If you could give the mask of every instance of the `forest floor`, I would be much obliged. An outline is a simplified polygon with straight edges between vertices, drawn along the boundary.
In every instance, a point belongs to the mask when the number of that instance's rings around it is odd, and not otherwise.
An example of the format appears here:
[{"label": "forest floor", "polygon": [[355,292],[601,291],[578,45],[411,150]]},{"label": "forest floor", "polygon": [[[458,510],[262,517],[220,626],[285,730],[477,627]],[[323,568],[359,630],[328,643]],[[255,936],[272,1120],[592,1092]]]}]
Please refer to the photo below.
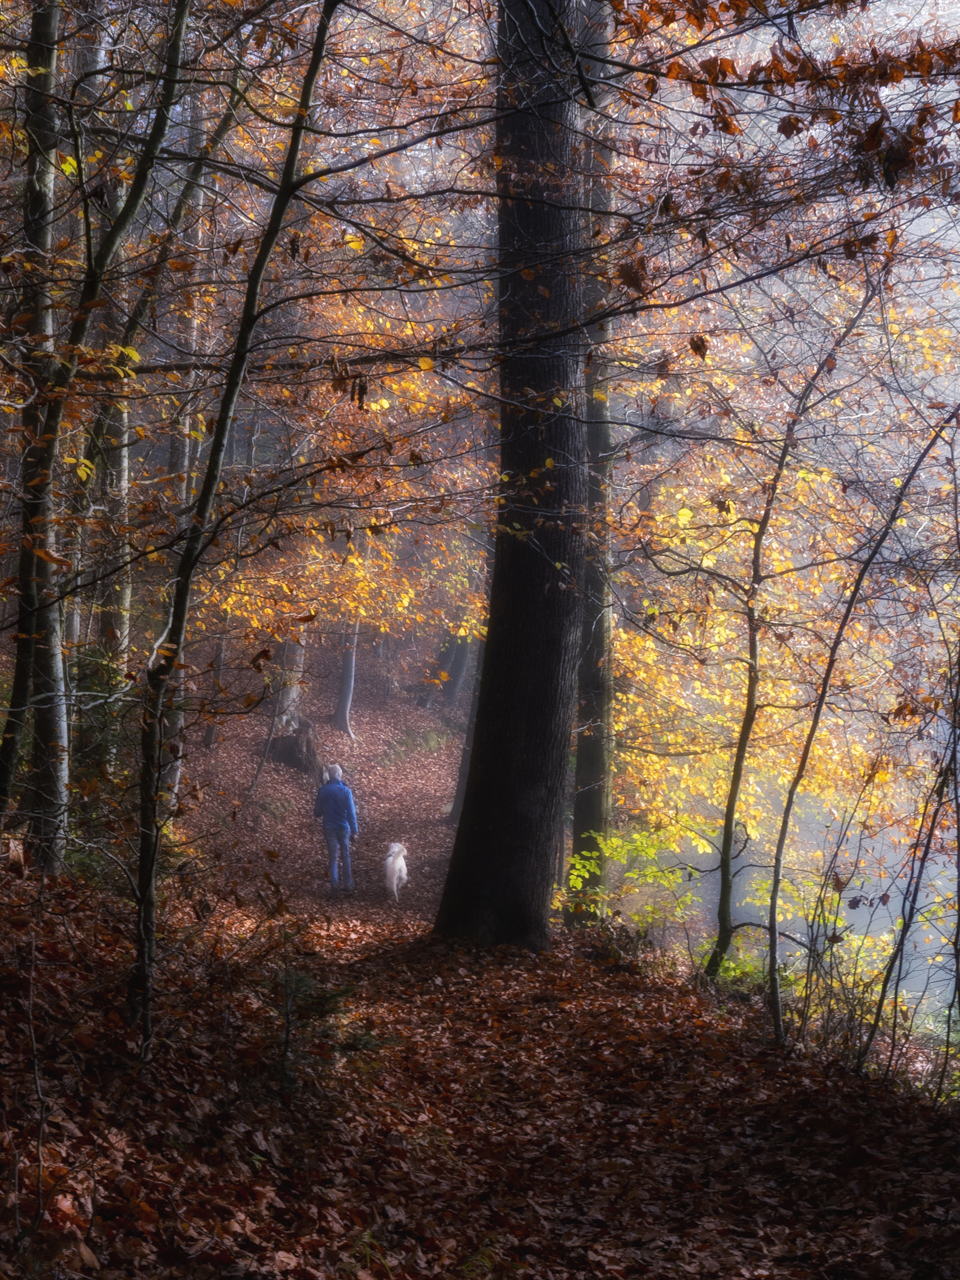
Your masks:
[{"label": "forest floor", "polygon": [[[205,795],[191,820],[195,852],[168,884],[154,1043],[145,1063],[123,1010],[131,956],[130,902],[89,877],[0,879],[0,1276],[199,1277],[283,1276],[296,1280],[406,1280],[427,1276],[549,1279],[717,1277],[837,1280],[956,1280],[960,1275],[960,1175],[957,1116],[899,1087],[856,1078],[835,1061],[771,1048],[762,1005],[699,990],[662,957],[624,966],[588,938],[558,932],[552,952],[536,956],[506,948],[488,952],[431,940],[429,930],[452,841],[444,810],[452,798],[460,741],[440,716],[360,690],[355,742],[323,730],[322,754],[339,760],[355,789],[361,822],[355,898],[329,899],[307,781],[278,765],[265,767],[253,799],[243,803],[265,730],[228,728],[227,739],[190,769]],[[411,880],[398,906],[386,901],[380,862],[393,838],[408,844]]]}]

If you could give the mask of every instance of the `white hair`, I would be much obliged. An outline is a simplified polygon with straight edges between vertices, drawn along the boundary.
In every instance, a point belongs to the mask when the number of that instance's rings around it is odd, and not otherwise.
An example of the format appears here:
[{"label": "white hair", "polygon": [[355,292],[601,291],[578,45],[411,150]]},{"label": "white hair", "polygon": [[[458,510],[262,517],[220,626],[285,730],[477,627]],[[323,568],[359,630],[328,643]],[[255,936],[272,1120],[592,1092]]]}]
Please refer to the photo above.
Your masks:
[{"label": "white hair", "polygon": [[329,766],[329,775],[331,780],[342,780],[342,768],[337,764],[333,764]]}]

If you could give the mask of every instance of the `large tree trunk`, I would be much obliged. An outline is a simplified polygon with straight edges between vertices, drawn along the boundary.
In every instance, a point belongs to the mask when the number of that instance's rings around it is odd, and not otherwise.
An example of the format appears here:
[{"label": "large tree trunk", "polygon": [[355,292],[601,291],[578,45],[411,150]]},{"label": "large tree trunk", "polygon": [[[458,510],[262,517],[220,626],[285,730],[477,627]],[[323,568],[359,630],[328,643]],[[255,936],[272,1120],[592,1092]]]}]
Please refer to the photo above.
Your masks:
[{"label": "large tree trunk", "polygon": [[436,932],[485,944],[512,943],[539,949],[546,946],[556,850],[561,836],[563,801],[573,715],[581,615],[583,540],[578,526],[585,497],[581,411],[582,361],[575,265],[571,259],[581,235],[580,189],[573,167],[577,111],[573,99],[575,60],[567,50],[577,40],[579,6],[571,0],[501,0],[499,15],[498,169],[501,368],[501,477],[488,632],[469,777],[451,863],[436,924]]},{"label": "large tree trunk", "polygon": [[303,676],[305,660],[305,645],[299,641],[290,639],[283,642],[277,655],[278,670],[273,699],[278,731],[288,733],[295,729],[299,722],[299,711],[303,685]]}]

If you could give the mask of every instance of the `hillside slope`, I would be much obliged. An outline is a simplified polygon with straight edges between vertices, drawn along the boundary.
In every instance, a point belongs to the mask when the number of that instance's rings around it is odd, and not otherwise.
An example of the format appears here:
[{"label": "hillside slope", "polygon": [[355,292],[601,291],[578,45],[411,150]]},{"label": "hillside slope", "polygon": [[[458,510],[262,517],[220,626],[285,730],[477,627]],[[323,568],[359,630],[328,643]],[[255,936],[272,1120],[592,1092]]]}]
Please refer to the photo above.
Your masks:
[{"label": "hillside slope", "polygon": [[[661,961],[626,967],[597,952],[593,939],[558,933],[552,953],[484,952],[429,940],[429,927],[452,837],[443,815],[453,790],[459,743],[438,741],[439,719],[400,702],[384,708],[361,704],[355,717],[360,741],[327,744],[355,781],[362,820],[357,897],[331,903],[326,893],[307,783],[293,772],[268,765],[252,803],[237,805],[256,767],[257,730],[236,731],[208,757],[205,802],[192,816],[195,866],[166,882],[154,1041],[145,1060],[124,1011],[132,938],[130,903],[101,881],[0,877],[0,1275],[8,1277],[289,1277],[293,1280],[414,1280],[419,1277],[573,1280],[704,1277],[790,1280],[957,1280],[960,1231],[957,1116],[891,1086],[856,1080],[838,1064],[770,1049],[763,1008],[701,993]],[[400,836],[410,846],[412,882],[399,907],[386,901],[379,866],[387,841]]]}]

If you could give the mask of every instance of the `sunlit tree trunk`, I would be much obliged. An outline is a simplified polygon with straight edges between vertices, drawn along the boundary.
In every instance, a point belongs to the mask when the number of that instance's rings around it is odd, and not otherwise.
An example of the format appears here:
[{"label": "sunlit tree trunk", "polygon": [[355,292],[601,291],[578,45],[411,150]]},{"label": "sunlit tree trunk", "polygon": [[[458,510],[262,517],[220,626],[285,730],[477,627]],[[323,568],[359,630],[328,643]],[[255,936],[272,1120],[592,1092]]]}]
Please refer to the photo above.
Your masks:
[{"label": "sunlit tree trunk", "polygon": [[716,978],[732,943],[735,930],[732,913],[735,860],[741,850],[736,849],[738,807],[747,757],[758,712],[758,693],[760,686],[760,628],[758,597],[764,581],[763,564],[764,541],[773,513],[780,485],[789,456],[791,435],[788,431],[785,436],[773,474],[766,484],[763,512],[755,528],[752,542],[751,575],[743,594],[743,612],[747,644],[744,703],[725,804],[719,849],[719,887],[717,913],[717,937],[705,967],[706,977]]},{"label": "sunlit tree trunk", "polygon": [[287,732],[296,727],[299,720],[299,711],[303,687],[303,679],[306,651],[304,644],[292,639],[284,641],[277,656],[278,668],[277,684],[274,696],[277,716],[283,731]]},{"label": "sunlit tree trunk", "polygon": [[[609,581],[608,530],[607,520],[611,443],[606,345],[609,339],[609,322],[598,321],[585,328],[590,345],[585,368],[585,406],[588,460],[588,535],[583,583],[583,619],[578,676],[578,702],[573,829],[573,856],[595,857],[601,864],[600,874],[588,876],[588,884],[602,884],[602,855],[596,837],[608,833],[612,800],[612,605]],[[602,243],[608,230],[603,215],[609,206],[607,179],[611,154],[601,137],[591,136],[603,124],[587,116],[584,127],[588,157],[589,202],[593,216],[589,242]],[[590,52],[603,56],[609,47],[611,10],[592,2],[587,6],[586,59],[585,74],[601,81],[601,64],[591,65]],[[587,315],[603,307],[605,288],[596,270],[585,271],[584,304]],[[602,98],[600,85],[595,85],[594,100]]]},{"label": "sunlit tree trunk", "polygon": [[499,112],[496,146],[499,207],[499,286],[501,427],[500,482],[488,631],[474,740],[464,805],[436,925],[437,932],[489,945],[507,942],[540,949],[548,943],[548,912],[562,823],[564,791],[573,719],[581,617],[582,534],[578,527],[585,498],[581,347],[577,271],[571,259],[581,236],[580,184],[574,171],[575,69],[569,50],[579,37],[579,7],[571,0],[501,0],[498,17]]}]

